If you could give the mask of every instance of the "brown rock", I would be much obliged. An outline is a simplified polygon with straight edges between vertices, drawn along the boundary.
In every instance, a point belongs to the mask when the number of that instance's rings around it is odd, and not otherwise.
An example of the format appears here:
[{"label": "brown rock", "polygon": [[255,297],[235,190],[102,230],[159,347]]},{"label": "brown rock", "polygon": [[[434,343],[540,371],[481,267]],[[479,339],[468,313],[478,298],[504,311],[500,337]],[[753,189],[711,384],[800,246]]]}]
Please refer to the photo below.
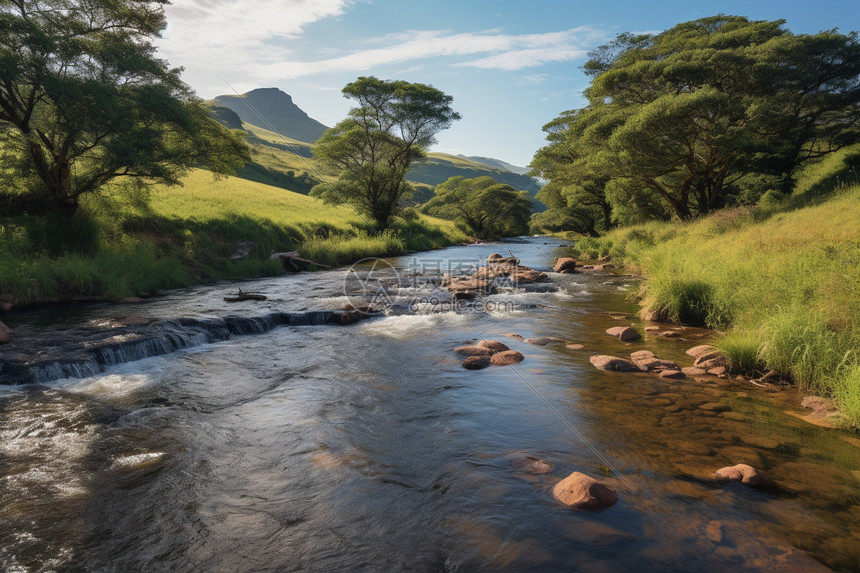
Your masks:
[{"label": "brown rock", "polygon": [[576,272],[576,263],[575,259],[568,257],[562,257],[557,260],[553,270],[558,273],[572,273]]},{"label": "brown rock", "polygon": [[638,351],[631,354],[631,360],[641,371],[666,370],[678,370],[681,368],[673,361],[662,360],[656,357],[651,351],[644,350],[642,351]]},{"label": "brown rock", "polygon": [[585,346],[581,344],[576,343],[572,343],[570,344],[566,344],[566,348],[573,350],[580,350],[585,348]]},{"label": "brown rock", "polygon": [[530,474],[539,475],[550,473],[555,469],[555,466],[551,463],[532,456],[526,456],[525,458],[516,462],[515,465],[519,471]]},{"label": "brown rock", "polygon": [[708,372],[702,368],[692,367],[686,367],[682,368],[682,372],[687,376],[700,376],[704,375]]},{"label": "brown rock", "polygon": [[754,486],[759,485],[763,482],[763,478],[755,468],[746,464],[738,464],[734,466],[721,468],[715,472],[715,476],[718,481],[739,481],[745,484]]},{"label": "brown rock", "polygon": [[681,331],[677,330],[668,330],[659,333],[659,336],[665,338],[678,338],[682,335]]},{"label": "brown rock", "polygon": [[713,520],[709,523],[707,527],[706,534],[707,538],[714,543],[718,544],[722,542],[723,536],[722,528],[722,524],[718,521]]},{"label": "brown rock", "polygon": [[637,372],[641,370],[632,362],[628,360],[616,357],[604,355],[597,355],[590,357],[590,363],[597,369],[606,371],[629,372]]},{"label": "brown rock", "polygon": [[0,302],[0,310],[7,312],[11,311],[13,307],[13,303],[11,302],[4,301]]},{"label": "brown rock", "polygon": [[709,369],[708,372],[709,374],[717,376],[725,376],[727,372],[727,370],[725,366],[717,366],[717,367]]},{"label": "brown rock", "polygon": [[467,369],[474,370],[482,369],[488,367],[490,364],[490,359],[486,356],[470,356],[464,360],[462,364],[462,367]]},{"label": "brown rock", "polygon": [[644,328],[645,333],[646,332],[658,332],[660,331],[660,327],[656,326],[648,326]]},{"label": "brown rock", "polygon": [[11,329],[6,325],[2,322],[0,322],[0,344],[5,344],[11,341]]},{"label": "brown rock", "polygon": [[574,472],[553,487],[553,496],[561,503],[575,510],[599,511],[610,507],[616,503],[617,497],[614,489],[580,472]]},{"label": "brown rock", "polygon": [[715,350],[714,352],[704,353],[698,356],[694,362],[694,366],[706,369],[714,368],[720,366],[729,367],[729,361],[727,356]]},{"label": "brown rock", "polygon": [[501,342],[489,339],[485,339],[478,342],[476,345],[477,346],[486,348],[494,352],[497,352],[509,350],[509,347]]},{"label": "brown rock", "polygon": [[659,373],[659,378],[670,379],[683,379],[687,377],[682,371],[678,370],[664,370]]},{"label": "brown rock", "polygon": [[517,270],[509,275],[514,284],[529,284],[533,283],[544,282],[548,280],[548,275],[539,271],[522,267],[518,267]]},{"label": "brown rock", "polygon": [[506,350],[492,355],[490,359],[490,363],[497,366],[503,366],[517,364],[523,361],[525,357],[522,353],[514,350]]},{"label": "brown rock", "polygon": [[639,333],[632,327],[613,327],[606,330],[606,334],[613,336],[622,341],[630,341],[639,339],[640,337]]},{"label": "brown rock", "polygon": [[524,342],[534,345],[543,346],[547,345],[552,342],[552,339],[547,337],[537,337],[531,338],[524,339]]},{"label": "brown rock", "polygon": [[710,345],[700,345],[689,349],[685,351],[686,354],[695,358],[697,358],[705,354],[716,352],[717,350],[714,346]]},{"label": "brown rock", "polygon": [[731,408],[724,404],[717,402],[709,402],[700,405],[699,408],[706,411],[716,412],[720,412],[729,411]]},{"label": "brown rock", "polygon": [[517,339],[524,339],[522,338],[524,337],[517,333],[507,333],[502,335],[504,336]]},{"label": "brown rock", "polygon": [[468,346],[461,346],[454,349],[454,352],[465,355],[470,356],[489,356],[494,353],[491,349],[481,346],[473,345]]},{"label": "brown rock", "polygon": [[487,258],[487,263],[490,264],[496,263],[506,258],[502,255],[498,253],[492,253],[494,254],[490,254]]}]

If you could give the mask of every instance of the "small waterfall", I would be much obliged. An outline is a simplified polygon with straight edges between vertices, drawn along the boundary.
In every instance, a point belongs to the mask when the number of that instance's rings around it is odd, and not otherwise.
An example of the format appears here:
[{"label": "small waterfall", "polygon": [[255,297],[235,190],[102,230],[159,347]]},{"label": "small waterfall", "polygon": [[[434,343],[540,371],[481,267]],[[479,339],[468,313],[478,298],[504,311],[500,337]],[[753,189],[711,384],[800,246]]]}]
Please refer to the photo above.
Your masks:
[{"label": "small waterfall", "polygon": [[347,325],[367,316],[352,312],[340,311],[309,311],[296,313],[285,313],[277,312],[255,317],[233,316],[206,319],[190,318],[177,318],[140,327],[132,327],[105,331],[106,338],[88,342],[71,355],[46,358],[40,356],[23,354],[9,358],[0,357],[0,385],[38,384],[64,378],[82,378],[95,375],[111,366],[166,354],[201,345],[229,340],[231,337],[265,333],[279,326],[294,326]]}]

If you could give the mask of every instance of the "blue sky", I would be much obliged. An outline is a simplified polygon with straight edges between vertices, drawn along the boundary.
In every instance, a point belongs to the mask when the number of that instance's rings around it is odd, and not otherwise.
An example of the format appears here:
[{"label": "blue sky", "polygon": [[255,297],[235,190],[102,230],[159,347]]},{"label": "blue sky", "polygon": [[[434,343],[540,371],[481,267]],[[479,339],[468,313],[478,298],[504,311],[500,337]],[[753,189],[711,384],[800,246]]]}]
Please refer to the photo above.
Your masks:
[{"label": "blue sky", "polygon": [[464,118],[439,136],[435,151],[492,157],[525,166],[545,140],[541,127],[564,110],[580,107],[588,79],[579,69],[590,50],[622,32],[659,32],[681,22],[720,13],[770,20],[783,19],[794,33],[814,33],[823,29],[860,30],[860,1],[819,0],[698,2],[597,1],[593,2],[546,0],[437,0],[430,2],[379,0],[175,0],[167,9],[168,27],[159,43],[160,52],[172,65],[185,67],[184,79],[204,98],[262,87],[277,87],[290,94],[303,111],[329,126],[344,118],[351,104],[339,93],[342,87],[362,74],[431,84],[454,97],[454,107]]}]

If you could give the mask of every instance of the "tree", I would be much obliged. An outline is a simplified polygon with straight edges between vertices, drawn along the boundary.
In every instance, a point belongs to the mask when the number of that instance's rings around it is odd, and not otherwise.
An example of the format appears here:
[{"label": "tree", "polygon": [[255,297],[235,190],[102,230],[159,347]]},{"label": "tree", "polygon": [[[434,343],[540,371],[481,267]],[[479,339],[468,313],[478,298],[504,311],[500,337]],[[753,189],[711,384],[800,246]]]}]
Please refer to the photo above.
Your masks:
[{"label": "tree", "polygon": [[157,58],[151,41],[165,27],[164,0],[1,0],[0,5],[0,131],[4,132],[2,169],[20,183],[17,190],[32,210],[55,211],[71,217],[77,210],[80,196],[97,190],[116,178],[133,177],[145,184],[160,182],[174,185],[189,166],[202,165],[218,173],[231,173],[250,159],[243,137],[208,118],[204,107],[180,78],[180,70],[169,68],[167,62]]},{"label": "tree", "polygon": [[457,175],[436,186],[435,191],[436,196],[425,204],[421,210],[426,214],[455,221],[459,228],[477,238],[492,239],[527,234],[529,229],[529,220],[533,207],[532,202],[525,191],[518,192],[509,185],[500,183],[491,177],[487,176],[469,179]]},{"label": "tree", "polygon": [[408,195],[410,188],[405,179],[411,164],[424,158],[426,148],[433,143],[438,132],[447,128],[461,116],[450,108],[453,98],[428,85],[401,81],[386,81],[371,77],[360,77],[342,90],[345,97],[356,100],[359,105],[350,110],[349,117],[327,131],[314,147],[313,154],[338,172],[335,182],[320,184],[310,194],[335,203],[350,203],[361,213],[369,217],[378,230],[387,228],[403,197]]},{"label": "tree", "polygon": [[588,106],[565,114],[547,126],[549,144],[537,154],[533,166],[553,183],[570,208],[582,209],[588,206],[584,188],[590,184],[612,208],[612,221],[623,222],[645,217],[663,217],[666,213],[685,220],[725,206],[753,202],[770,188],[791,189],[792,175],[804,161],[821,157],[856,141],[860,132],[860,48],[856,32],[845,35],[832,31],[811,35],[794,35],[783,27],[784,21],[751,21],[741,17],[720,15],[683,23],[655,36],[622,34],[615,41],[592,52],[584,70],[594,78],[586,93]]}]

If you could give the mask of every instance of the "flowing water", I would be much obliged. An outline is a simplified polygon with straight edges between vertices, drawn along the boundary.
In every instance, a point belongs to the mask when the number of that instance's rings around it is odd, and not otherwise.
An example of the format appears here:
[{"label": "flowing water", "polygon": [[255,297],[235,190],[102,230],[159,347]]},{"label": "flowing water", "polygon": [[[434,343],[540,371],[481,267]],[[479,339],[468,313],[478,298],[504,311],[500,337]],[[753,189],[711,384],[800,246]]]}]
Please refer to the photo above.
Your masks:
[{"label": "flowing water", "polygon": [[[708,341],[707,331],[683,329],[683,340],[652,337],[626,344],[603,334],[607,327],[637,323],[636,308],[624,297],[634,279],[596,274],[551,275],[557,292],[502,291],[479,308],[445,308],[405,303],[438,294],[431,279],[401,290],[388,314],[347,326],[283,319],[284,314],[342,307],[345,270],[241,283],[242,289],[265,292],[269,300],[228,305],[221,299],[238,285],[224,284],[174,293],[135,306],[95,305],[19,313],[5,318],[17,336],[0,357],[26,350],[66,369],[40,367],[34,384],[0,387],[0,569],[8,571],[92,570],[123,571],[583,570],[767,571],[856,570],[860,564],[860,440],[845,432],[816,427],[789,414],[800,411],[798,393],[723,380],[664,380],[650,374],[601,373],[588,364],[590,354],[623,355],[642,348],[689,365],[684,349]],[[514,244],[458,247],[391,260],[396,266],[421,270],[476,263],[492,252],[512,250],[526,265],[544,269],[566,249],[556,241],[530,239]],[[553,501],[551,486],[574,470],[605,480],[617,490],[619,503],[600,513],[574,512]],[[90,347],[92,334],[116,327],[118,340],[159,327],[158,339],[174,341],[147,359],[133,360],[127,348],[107,359],[62,360]],[[518,366],[467,371],[452,348],[486,338],[500,339],[527,356]],[[758,467],[768,480],[761,488],[715,483],[713,471],[742,461]],[[525,337],[550,336],[586,346],[576,351],[558,342],[538,347],[503,335],[513,331]],[[555,465],[553,472],[535,476],[522,469],[529,456]],[[129,315],[174,322],[122,329]],[[244,317],[250,326],[239,328],[227,315]]]}]

